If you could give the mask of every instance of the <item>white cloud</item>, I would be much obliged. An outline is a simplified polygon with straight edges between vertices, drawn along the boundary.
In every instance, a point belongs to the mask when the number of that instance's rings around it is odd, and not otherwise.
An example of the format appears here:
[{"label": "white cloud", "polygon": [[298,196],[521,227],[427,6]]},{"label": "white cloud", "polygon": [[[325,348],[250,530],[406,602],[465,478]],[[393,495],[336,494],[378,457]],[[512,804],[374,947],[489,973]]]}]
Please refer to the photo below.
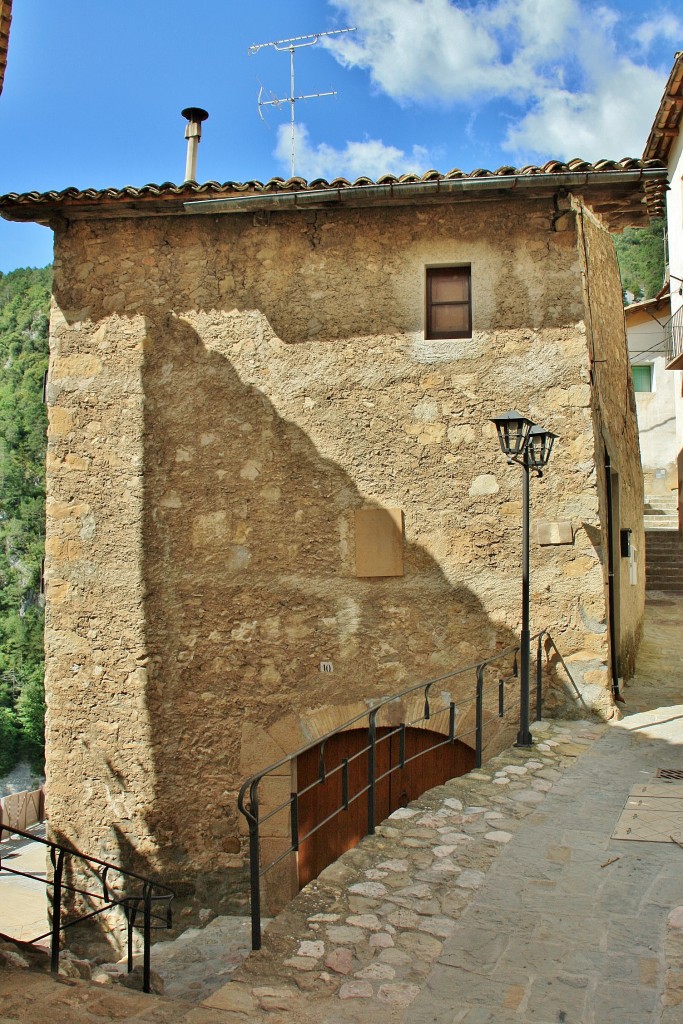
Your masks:
[{"label": "white cloud", "polygon": [[435,99],[454,101],[480,96],[521,95],[541,84],[539,65],[554,61],[559,47],[565,48],[572,29],[582,15],[577,0],[496,0],[490,3],[458,8],[451,0],[392,0],[386,3],[367,0],[334,0],[335,5],[359,30],[357,34],[323,40],[341,64],[367,69],[373,82],[380,90],[398,101]]},{"label": "white cloud", "polygon": [[[307,128],[303,123],[295,124],[295,171],[297,175],[310,181],[319,177],[329,180],[342,176],[352,181],[362,175],[376,179],[386,173],[401,174],[411,171],[421,174],[430,167],[428,151],[423,147],[415,145],[409,153],[376,139],[368,139],[360,142],[348,141],[342,150],[324,143],[316,145],[311,143]],[[291,137],[289,125],[279,125],[275,154],[288,177],[290,172],[290,151]]]},{"label": "white cloud", "polygon": [[[591,160],[641,154],[654,112],[658,106],[662,91],[661,75],[624,59],[589,91],[573,93],[563,89],[548,89],[528,113],[508,130],[503,148],[513,153],[542,153],[567,160],[577,156]],[[639,109],[633,104],[637,95]]]},{"label": "white cloud", "polygon": [[655,40],[662,38],[674,42],[680,42],[683,38],[683,21],[671,13],[663,13],[655,18],[643,22],[633,31],[634,39],[646,50],[650,48]]},{"label": "white cloud", "polygon": [[400,103],[481,103],[496,99],[513,102],[520,112],[512,115],[503,147],[523,158],[539,154],[567,159],[578,154],[587,159],[640,155],[666,79],[662,69],[653,69],[644,62],[643,53],[655,40],[681,38],[683,27],[678,17],[666,10],[634,29],[611,5],[589,6],[589,0],[476,0],[457,4],[454,0],[332,0],[347,24],[356,24],[359,33],[326,40],[326,45],[342,65],[366,69],[376,89]]}]

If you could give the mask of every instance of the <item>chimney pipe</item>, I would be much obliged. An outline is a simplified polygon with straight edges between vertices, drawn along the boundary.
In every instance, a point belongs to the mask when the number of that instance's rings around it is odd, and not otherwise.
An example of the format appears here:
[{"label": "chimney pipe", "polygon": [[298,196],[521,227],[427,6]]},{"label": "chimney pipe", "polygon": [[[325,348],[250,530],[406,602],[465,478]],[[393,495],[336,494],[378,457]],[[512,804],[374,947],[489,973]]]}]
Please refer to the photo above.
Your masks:
[{"label": "chimney pipe", "polygon": [[201,137],[201,123],[208,118],[208,111],[198,107],[189,107],[182,110],[181,114],[188,122],[185,131],[185,137],[188,141],[185,177],[184,181],[196,181],[197,154],[198,146]]}]

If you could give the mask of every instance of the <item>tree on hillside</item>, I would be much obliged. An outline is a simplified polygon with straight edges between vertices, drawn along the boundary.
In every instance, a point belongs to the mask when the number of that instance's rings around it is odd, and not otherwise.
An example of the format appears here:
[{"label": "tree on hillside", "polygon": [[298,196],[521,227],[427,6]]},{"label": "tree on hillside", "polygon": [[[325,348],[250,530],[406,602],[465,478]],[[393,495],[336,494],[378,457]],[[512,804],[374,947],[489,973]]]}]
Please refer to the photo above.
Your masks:
[{"label": "tree on hillside", "polygon": [[37,768],[42,764],[44,716],[43,681],[44,656],[43,641],[43,612],[40,583],[44,545],[45,491],[46,410],[42,400],[42,385],[48,357],[48,324],[51,269],[20,269],[0,277],[0,751],[0,772],[9,770],[17,758],[25,755]]},{"label": "tree on hillside", "polygon": [[661,288],[664,282],[666,256],[664,236],[665,224],[662,219],[653,221],[647,228],[626,228],[621,235],[614,236],[621,277],[625,303],[653,298]]}]

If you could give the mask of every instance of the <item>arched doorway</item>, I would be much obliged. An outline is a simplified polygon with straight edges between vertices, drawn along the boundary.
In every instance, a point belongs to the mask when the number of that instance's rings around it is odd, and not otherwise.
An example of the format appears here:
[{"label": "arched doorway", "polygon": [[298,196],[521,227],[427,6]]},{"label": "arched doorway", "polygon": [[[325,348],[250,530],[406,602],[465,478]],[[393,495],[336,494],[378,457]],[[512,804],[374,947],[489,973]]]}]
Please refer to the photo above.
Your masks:
[{"label": "arched doorway", "polygon": [[[313,747],[297,758],[297,780],[299,835],[304,838],[319,822],[327,822],[300,843],[298,855],[298,880],[301,888],[347,850],[353,848],[368,832],[368,751],[368,730],[356,729],[336,734],[324,743],[325,782],[314,784],[320,777],[320,747]],[[379,823],[400,806],[404,806],[431,788],[469,771],[475,766],[475,751],[461,742],[447,743],[444,734],[410,727],[405,730],[404,768],[399,768],[401,738],[396,729],[378,726],[376,747],[376,805],[375,820]],[[342,772],[333,770],[340,766],[344,759],[348,759],[348,809],[334,814],[343,804]]]}]

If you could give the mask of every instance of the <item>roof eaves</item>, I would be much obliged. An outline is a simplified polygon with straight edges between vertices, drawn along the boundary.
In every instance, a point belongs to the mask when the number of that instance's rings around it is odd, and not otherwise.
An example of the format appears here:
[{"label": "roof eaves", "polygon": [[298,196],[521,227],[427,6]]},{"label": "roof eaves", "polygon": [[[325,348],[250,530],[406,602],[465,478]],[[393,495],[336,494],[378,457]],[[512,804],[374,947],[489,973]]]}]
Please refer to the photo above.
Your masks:
[{"label": "roof eaves", "polygon": [[2,92],[7,61],[10,28],[12,16],[12,0],[0,0],[0,95]]},{"label": "roof eaves", "polygon": [[667,163],[673,141],[679,134],[683,126],[683,51],[676,53],[673,66],[668,80],[643,153],[643,160],[657,159]]},{"label": "roof eaves", "polygon": [[[177,185],[170,182],[118,189],[66,189],[59,192],[12,194],[0,197],[0,214],[9,219],[50,223],[54,218],[151,216],[193,212],[218,212],[217,202],[231,209],[256,208],[260,205],[285,208],[333,203],[361,205],[400,201],[417,201],[477,193],[494,194],[529,188],[544,191],[566,188],[596,188],[605,194],[605,208],[621,207],[624,214],[642,208],[642,199],[629,190],[633,185],[643,188],[650,216],[662,213],[667,171],[660,162],[627,158],[620,161],[601,160],[593,164],[578,159],[567,162],[550,161],[541,167],[527,166],[520,169],[506,166],[494,171],[479,168],[467,174],[456,168],[444,174],[432,169],[423,174],[383,175],[375,181],[365,176],[351,182],[344,178],[314,180],[309,183],[300,178],[273,178],[268,181],[185,183]],[[613,186],[614,196],[610,198],[603,186]]]}]

